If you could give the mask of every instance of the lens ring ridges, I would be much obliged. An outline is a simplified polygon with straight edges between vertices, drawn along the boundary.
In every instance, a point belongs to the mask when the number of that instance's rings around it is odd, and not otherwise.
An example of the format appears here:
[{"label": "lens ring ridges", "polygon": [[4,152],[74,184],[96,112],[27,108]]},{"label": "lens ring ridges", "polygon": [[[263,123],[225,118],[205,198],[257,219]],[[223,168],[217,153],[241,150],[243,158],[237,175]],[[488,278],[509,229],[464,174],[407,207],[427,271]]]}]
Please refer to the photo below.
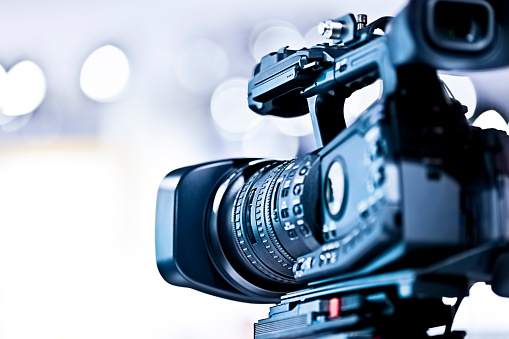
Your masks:
[{"label": "lens ring ridges", "polygon": [[[258,231],[263,233],[263,229],[268,234],[273,246],[265,245],[265,249],[266,249],[276,262],[280,264],[284,268],[290,271],[292,271],[293,266],[296,261],[293,257],[286,252],[278,240],[274,231],[270,213],[270,205],[272,201],[272,194],[274,190],[274,186],[279,176],[288,166],[289,162],[286,162],[278,166],[278,168],[271,171],[258,191],[258,195],[262,198],[265,193],[264,206],[265,221],[263,224],[261,221],[263,217],[261,212],[261,204],[256,206],[256,215]],[[264,240],[264,245],[269,241]]]},{"label": "lens ring ridges", "polygon": [[[278,179],[285,170],[295,162],[294,160],[283,163],[277,172],[272,178],[267,178],[267,180],[271,179],[270,183],[266,197],[265,204],[265,223],[268,234],[272,241],[275,245],[278,251],[282,254],[285,259],[291,263],[290,267],[285,266],[285,268],[291,270],[293,266],[296,261],[283,247],[277,237],[274,231],[274,224],[272,221],[271,208],[270,206],[272,202],[271,198],[272,198]],[[276,180],[272,180],[273,178],[277,178]],[[279,194],[276,191],[275,194]]]},{"label": "lens ring ridges", "polygon": [[235,199],[232,217],[233,232],[234,232],[237,245],[240,250],[244,255],[244,259],[263,274],[273,280],[285,283],[295,283],[295,281],[275,274],[264,266],[263,262],[258,257],[250,245],[250,241],[246,237],[245,233],[242,228],[242,212],[245,207],[245,197],[251,190],[255,182],[267,171],[273,168],[275,164],[271,164],[264,167],[251,176],[245,184]]}]

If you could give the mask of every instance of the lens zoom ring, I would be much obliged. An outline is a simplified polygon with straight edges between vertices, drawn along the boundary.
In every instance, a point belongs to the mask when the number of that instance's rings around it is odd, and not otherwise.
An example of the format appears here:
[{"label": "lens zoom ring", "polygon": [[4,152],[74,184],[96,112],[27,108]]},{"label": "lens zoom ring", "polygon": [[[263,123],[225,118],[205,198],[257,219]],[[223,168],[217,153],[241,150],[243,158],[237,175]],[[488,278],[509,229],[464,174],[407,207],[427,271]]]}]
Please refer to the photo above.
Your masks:
[{"label": "lens zoom ring", "polygon": [[[280,243],[274,230],[274,223],[272,222],[271,207],[273,193],[276,186],[277,180],[281,174],[288,166],[293,164],[296,161],[292,160],[284,163],[279,168],[277,172],[274,176],[267,178],[266,183],[269,182],[270,183],[266,197],[265,204],[265,223],[267,231],[274,245],[283,257],[288,261],[289,261],[290,265],[282,265],[291,270],[293,265],[296,261],[283,247]],[[281,265],[283,260],[275,258]],[[279,194],[276,191],[275,194]]]},{"label": "lens zoom ring", "polygon": [[[281,245],[274,232],[270,214],[270,206],[272,199],[271,199],[275,181],[288,165],[287,161],[271,171],[258,191],[256,213],[257,227],[261,237],[265,237],[264,230],[269,236],[270,242],[264,238],[263,243],[265,248],[273,259],[285,269],[289,270],[291,272],[295,261],[284,249]],[[265,202],[262,208],[263,197]],[[266,214],[262,216],[262,210]]]},{"label": "lens zoom ring", "polygon": [[255,173],[245,184],[235,199],[234,208],[234,212],[232,216],[232,225],[234,225],[234,232],[237,243],[246,260],[247,260],[257,269],[263,274],[272,279],[278,281],[285,283],[295,283],[295,281],[275,274],[264,266],[252,249],[249,239],[246,239],[246,236],[242,229],[242,209],[245,199],[250,197],[246,196],[253,187],[253,183],[261,177],[265,172],[273,167],[273,165],[267,165]]}]

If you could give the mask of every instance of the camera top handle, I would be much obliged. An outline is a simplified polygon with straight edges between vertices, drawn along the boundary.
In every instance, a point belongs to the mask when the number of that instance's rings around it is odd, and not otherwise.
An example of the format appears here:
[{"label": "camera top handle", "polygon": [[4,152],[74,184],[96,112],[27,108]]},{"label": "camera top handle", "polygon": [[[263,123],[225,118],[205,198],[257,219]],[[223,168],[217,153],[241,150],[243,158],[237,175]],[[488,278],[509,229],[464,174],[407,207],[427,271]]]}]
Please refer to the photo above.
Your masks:
[{"label": "camera top handle", "polygon": [[[387,17],[381,18],[363,28],[363,22],[356,22],[352,13],[332,21],[325,22],[320,26],[323,35],[330,36],[336,44],[324,44],[296,51],[285,48],[265,56],[255,68],[253,77],[249,83],[248,94],[249,107],[258,114],[285,117],[299,116],[311,112],[317,146],[322,147],[346,127],[343,112],[344,101],[355,91],[372,83],[379,78],[383,80],[383,97],[390,95],[396,89],[396,73],[390,58],[386,37],[374,33],[376,29],[384,30],[391,18]],[[360,19],[366,19],[361,14]]]},{"label": "camera top handle", "polygon": [[[344,100],[350,96],[352,92],[370,84],[378,78],[382,80],[383,87],[381,99],[386,99],[402,85],[397,82],[403,66],[421,65],[432,70],[477,70],[507,66],[509,62],[509,2],[494,0],[412,0],[403,11],[393,18],[382,18],[365,27],[366,17],[360,14],[358,21],[352,14],[322,23],[320,28],[324,36],[333,39],[334,44],[322,44],[296,51],[285,48],[265,56],[255,67],[248,88],[248,105],[255,113],[285,117],[295,117],[311,112],[317,145],[321,148],[345,128],[343,113]],[[377,28],[384,31],[390,22],[386,36],[374,34]],[[420,82],[416,76],[414,82]],[[404,67],[406,73],[410,70]]]}]

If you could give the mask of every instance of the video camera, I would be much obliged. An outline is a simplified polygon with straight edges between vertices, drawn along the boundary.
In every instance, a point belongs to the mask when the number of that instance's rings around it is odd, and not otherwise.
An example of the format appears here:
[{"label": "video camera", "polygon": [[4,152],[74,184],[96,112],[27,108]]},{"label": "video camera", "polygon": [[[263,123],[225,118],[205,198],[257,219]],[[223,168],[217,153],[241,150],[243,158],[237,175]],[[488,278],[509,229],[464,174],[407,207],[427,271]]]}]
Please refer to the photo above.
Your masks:
[{"label": "video camera", "polygon": [[[437,76],[437,70],[479,70],[509,65],[509,2],[496,0],[413,0],[394,18],[385,17],[368,24],[365,15],[348,15],[321,23],[319,31],[333,42],[299,50],[283,48],[262,58],[255,67],[248,89],[248,104],[258,114],[291,117],[311,113],[318,150],[292,160],[230,159],[182,168],[168,174],[159,187],[156,216],[156,253],[159,272],[172,285],[188,287],[223,298],[254,303],[280,303],[272,308],[268,317],[255,324],[255,338],[427,338],[428,328],[445,325],[444,338],[462,338],[465,333],[450,330],[456,308],[474,282],[487,281],[500,296],[509,296],[509,140],[504,132],[473,128],[465,118],[466,107],[456,100]],[[348,128],[343,117],[343,102],[354,92],[378,80],[382,81],[382,95]],[[455,307],[442,304],[443,296],[459,298]]]}]

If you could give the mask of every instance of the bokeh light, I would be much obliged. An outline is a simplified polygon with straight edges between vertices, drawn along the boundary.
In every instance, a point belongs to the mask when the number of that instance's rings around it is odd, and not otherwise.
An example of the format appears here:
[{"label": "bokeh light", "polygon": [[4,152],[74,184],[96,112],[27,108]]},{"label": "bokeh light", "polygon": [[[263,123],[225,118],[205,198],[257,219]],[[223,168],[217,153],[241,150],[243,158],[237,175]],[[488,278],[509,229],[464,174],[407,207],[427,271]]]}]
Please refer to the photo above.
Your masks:
[{"label": "bokeh light", "polygon": [[274,117],[270,117],[272,122],[277,128],[281,133],[292,136],[305,136],[313,133],[313,127],[310,114],[306,114],[298,117],[288,118]]},{"label": "bokeh light", "polygon": [[211,110],[212,116],[216,124],[223,130],[229,133],[240,135],[252,130],[259,125],[262,117],[251,111],[248,106],[247,99],[247,92],[248,80],[244,78],[232,78],[221,84],[214,92],[211,99]]},{"label": "bokeh light", "polygon": [[[377,80],[372,84],[354,92],[345,102],[344,110],[346,122],[348,126],[352,124],[362,112],[363,112],[373,103],[380,98],[382,91],[382,80]],[[445,82],[445,83],[455,98],[468,108],[467,118],[471,117],[476,108],[477,102],[477,95],[472,81],[467,76],[459,76],[444,74],[439,74],[440,79]]]},{"label": "bokeh light", "polygon": [[363,112],[372,104],[379,99],[381,94],[382,88],[382,80],[377,80],[372,84],[354,92],[350,97],[346,99],[344,106],[344,111],[345,119],[347,126],[351,125],[355,121],[359,115]]},{"label": "bokeh light", "polygon": [[253,136],[242,141],[242,150],[245,157],[253,157],[277,159],[290,159],[296,156],[299,146],[299,138],[294,136],[283,134],[272,124],[267,121],[263,121],[266,123],[260,128],[259,128]]},{"label": "bokeh light", "polygon": [[312,47],[318,44],[322,44],[328,42],[330,43],[332,40],[327,39],[319,33],[318,28],[318,26],[313,26],[304,36],[305,43],[308,48]]},{"label": "bokeh light", "polygon": [[97,49],[91,53],[85,61],[82,67],[80,77],[80,85],[83,92],[91,99],[100,102],[110,102],[116,100],[123,91],[128,83],[130,71],[129,66],[129,62],[124,52],[117,47],[111,45],[107,45]]},{"label": "bokeh light", "polygon": [[272,52],[275,52],[281,48],[287,46],[292,49],[302,49],[306,44],[304,38],[295,27],[288,23],[283,21],[269,21],[261,24],[253,30],[253,37],[251,41],[251,52],[256,61],[259,62],[262,57]]},{"label": "bokeh light", "polygon": [[495,110],[489,110],[482,113],[472,124],[472,125],[483,129],[487,129],[491,128],[503,131],[507,133],[509,132],[509,128],[507,123],[503,117]]},{"label": "bokeh light", "polygon": [[30,113],[37,109],[44,99],[46,92],[46,80],[43,72],[38,65],[31,61],[23,61],[13,66],[6,74],[4,69],[0,70],[0,103],[3,114],[7,116],[18,116]]},{"label": "bokeh light", "polygon": [[469,295],[463,300],[454,320],[453,329],[467,329],[469,338],[490,338],[494,339],[503,338],[507,338],[507,310],[509,306],[509,299],[500,297],[494,294],[490,286],[482,282],[477,282],[470,288]]},{"label": "bokeh light", "polygon": [[177,59],[176,67],[176,74],[179,81],[182,85],[189,89],[199,91],[210,91],[228,75],[229,67],[229,62],[228,57],[223,48],[213,41],[206,39],[199,39],[188,43],[183,49]]},{"label": "bokeh light", "polygon": [[452,306],[455,305],[458,299],[457,297],[442,297],[442,302],[446,305]]},{"label": "bokeh light", "polygon": [[452,93],[455,99],[456,99],[468,108],[468,111],[465,115],[467,119],[471,118],[474,114],[477,104],[477,96],[475,88],[470,78],[466,76],[462,76],[443,74],[439,74],[439,78],[444,81],[447,86]]}]

